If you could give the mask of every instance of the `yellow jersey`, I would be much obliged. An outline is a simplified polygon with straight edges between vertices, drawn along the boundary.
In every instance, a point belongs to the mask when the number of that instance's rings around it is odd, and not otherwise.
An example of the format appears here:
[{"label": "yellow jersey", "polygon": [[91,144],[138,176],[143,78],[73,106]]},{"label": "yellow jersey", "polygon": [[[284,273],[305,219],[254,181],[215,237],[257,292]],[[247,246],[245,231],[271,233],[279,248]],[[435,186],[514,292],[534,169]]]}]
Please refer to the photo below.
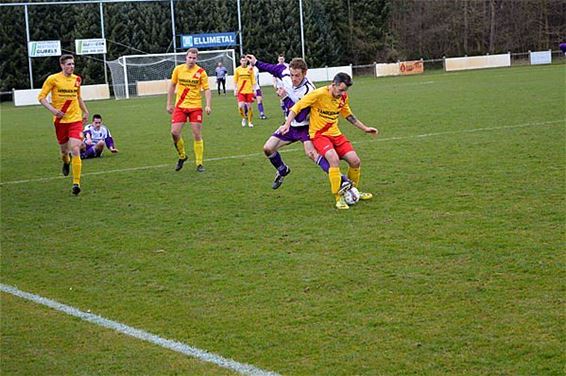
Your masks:
[{"label": "yellow jersey", "polygon": [[253,67],[245,67],[239,66],[235,71],[234,75],[234,79],[235,87],[238,89],[237,94],[254,94],[253,88],[256,82],[255,80],[255,76],[253,71]]},{"label": "yellow jersey", "polygon": [[79,121],[82,121],[82,111],[79,104],[81,80],[80,76],[73,74],[67,77],[61,72],[48,76],[38,96],[38,100],[46,99],[50,92],[51,94],[51,103],[53,107],[65,113],[65,115],[60,119],[54,116],[53,121],[57,123],[71,123]]},{"label": "yellow jersey", "polygon": [[344,92],[340,98],[334,98],[330,92],[329,87],[327,86],[314,90],[306,95],[295,104],[291,109],[295,114],[310,106],[309,135],[311,139],[317,136],[323,135],[332,136],[340,136],[342,133],[338,127],[338,119],[340,114],[345,118],[353,114],[349,105],[349,96]]},{"label": "yellow jersey", "polygon": [[177,65],[173,71],[171,79],[171,82],[176,85],[176,102],[175,107],[190,109],[197,109],[202,108],[201,97],[201,90],[209,90],[208,76],[205,70],[199,66],[195,64],[192,68],[188,68],[187,64]]}]

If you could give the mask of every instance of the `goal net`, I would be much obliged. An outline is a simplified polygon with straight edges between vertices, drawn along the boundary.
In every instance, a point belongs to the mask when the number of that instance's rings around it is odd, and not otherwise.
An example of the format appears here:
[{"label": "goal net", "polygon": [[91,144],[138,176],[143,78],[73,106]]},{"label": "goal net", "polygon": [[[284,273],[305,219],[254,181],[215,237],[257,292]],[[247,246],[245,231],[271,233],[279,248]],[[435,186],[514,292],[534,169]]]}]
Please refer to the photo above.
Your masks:
[{"label": "goal net", "polygon": [[[116,99],[124,99],[134,96],[153,95],[166,93],[167,87],[167,83],[171,76],[174,67],[185,62],[186,51],[180,53],[173,53],[138,55],[129,55],[123,56],[115,60],[107,62],[111,75],[113,92]],[[197,64],[205,69],[209,77],[215,78],[215,69],[218,62],[222,62],[228,71],[228,75],[233,75],[235,68],[235,52],[232,48],[227,50],[199,51]]]}]

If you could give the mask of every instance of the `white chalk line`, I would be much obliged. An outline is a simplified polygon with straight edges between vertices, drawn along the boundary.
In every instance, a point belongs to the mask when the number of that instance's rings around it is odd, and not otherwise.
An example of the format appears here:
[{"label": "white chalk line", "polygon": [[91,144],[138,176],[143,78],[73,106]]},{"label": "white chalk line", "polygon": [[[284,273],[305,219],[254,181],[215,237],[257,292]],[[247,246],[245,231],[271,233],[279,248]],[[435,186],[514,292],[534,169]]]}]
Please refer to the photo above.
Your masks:
[{"label": "white chalk line", "polygon": [[[451,134],[470,133],[488,131],[495,131],[505,129],[523,128],[533,126],[544,126],[566,122],[566,120],[559,120],[540,122],[531,122],[522,124],[494,127],[488,127],[450,131],[430,133],[415,135],[384,138],[380,138],[370,141],[363,141],[351,142],[354,144],[366,143],[375,141],[382,142],[415,139],[439,136]],[[83,173],[82,176],[91,176],[135,171],[168,167],[172,167],[172,164],[159,164],[161,165],[144,166],[131,168],[107,170],[87,173]],[[69,178],[64,176],[55,176],[49,177],[1,182],[0,186],[39,182],[45,182],[53,180]],[[265,155],[262,153],[253,153],[249,154],[209,158],[204,161],[217,161],[255,157]],[[287,148],[279,151],[281,153],[294,152],[304,150],[301,148]]]},{"label": "white chalk line", "polygon": [[240,363],[231,359],[176,341],[163,338],[159,336],[94,314],[82,311],[78,309],[41,296],[26,292],[9,285],[0,284],[0,290],[13,295],[53,309],[99,326],[114,330],[118,332],[162,347],[197,359],[206,362],[214,364],[220,367],[232,370],[242,375],[261,376],[279,376],[279,374],[274,372],[264,370],[248,364]]}]

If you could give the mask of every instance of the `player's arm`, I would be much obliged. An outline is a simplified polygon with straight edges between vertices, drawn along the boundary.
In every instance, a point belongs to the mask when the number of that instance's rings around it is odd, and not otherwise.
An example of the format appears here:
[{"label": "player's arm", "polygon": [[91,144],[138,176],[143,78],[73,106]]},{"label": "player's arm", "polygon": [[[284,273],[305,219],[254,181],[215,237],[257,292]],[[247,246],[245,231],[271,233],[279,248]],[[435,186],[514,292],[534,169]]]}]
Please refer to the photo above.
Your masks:
[{"label": "player's arm", "polygon": [[237,68],[234,73],[233,79],[234,85],[234,96],[237,96],[238,94],[238,89],[239,73]]},{"label": "player's arm", "polygon": [[205,111],[208,115],[210,114],[212,109],[211,108],[212,96],[211,91],[209,87],[209,80],[208,75],[204,72],[203,72],[200,78],[201,84],[200,88],[204,91],[205,99]]},{"label": "player's arm", "polygon": [[178,68],[174,68],[171,78],[168,83],[167,93],[167,97],[166,110],[168,113],[172,114],[174,109],[173,103],[173,99],[175,96],[175,91],[178,81]]},{"label": "player's arm", "polygon": [[84,143],[87,145],[91,145],[92,143],[92,137],[90,129],[89,130],[88,126],[86,127],[83,133],[84,137]]},{"label": "player's arm", "polygon": [[305,96],[301,99],[293,106],[289,109],[289,113],[284,124],[279,128],[280,134],[285,134],[288,132],[292,122],[302,110],[309,108],[317,99],[319,97],[314,93],[310,93]]},{"label": "player's arm", "polygon": [[65,113],[56,108],[51,105],[47,99],[48,94],[51,92],[54,86],[52,81],[49,77],[44,83],[38,97],[39,102],[49,111],[58,118],[62,118],[65,114]]},{"label": "player's arm", "polygon": [[352,113],[351,113],[345,117],[348,122],[349,122],[364,132],[370,134],[374,136],[377,136],[379,132],[376,128],[366,126],[363,122],[362,122]]},{"label": "player's arm", "polygon": [[115,147],[113,138],[109,130],[107,128],[107,135],[104,141],[108,149],[113,153],[118,153],[118,149]]},{"label": "player's arm", "polygon": [[82,116],[83,124],[85,124],[88,122],[89,116],[89,112],[87,108],[85,103],[80,95],[80,91],[79,93],[78,102],[80,107],[82,111]]},{"label": "player's arm", "polygon": [[211,105],[212,97],[211,90],[208,88],[204,90],[205,100],[205,111],[207,114],[208,116],[211,112]]},{"label": "player's arm", "polygon": [[[264,62],[257,60],[255,60],[255,64],[251,59],[252,65],[256,66],[260,72],[267,72],[269,73],[273,76],[281,79],[283,76],[283,71],[287,68],[283,65],[277,65]],[[248,56],[254,56],[252,55],[245,55]]]},{"label": "player's arm", "polygon": [[173,113],[174,108],[172,104],[172,100],[175,95],[175,91],[176,85],[173,81],[169,81],[168,85],[167,94],[167,98],[166,111],[171,114]]}]

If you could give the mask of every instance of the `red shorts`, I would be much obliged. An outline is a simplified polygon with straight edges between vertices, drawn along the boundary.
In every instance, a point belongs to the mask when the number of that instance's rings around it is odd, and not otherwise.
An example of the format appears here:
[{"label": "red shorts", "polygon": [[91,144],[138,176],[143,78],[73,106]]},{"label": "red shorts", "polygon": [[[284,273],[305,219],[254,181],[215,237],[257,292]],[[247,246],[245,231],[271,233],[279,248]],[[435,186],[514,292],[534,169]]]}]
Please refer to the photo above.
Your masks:
[{"label": "red shorts", "polygon": [[254,95],[253,93],[245,94],[241,94],[239,93],[237,97],[239,102],[251,103],[254,102]]},{"label": "red shorts", "polygon": [[329,136],[325,135],[317,136],[311,140],[315,148],[320,155],[324,156],[330,149],[334,149],[337,153],[340,158],[341,158],[349,152],[354,150],[352,145],[344,134],[337,136]]},{"label": "red shorts", "polygon": [[172,117],[171,123],[183,123],[187,122],[187,117],[190,123],[202,123],[202,108],[198,108],[188,109],[183,108],[175,107],[173,112]]},{"label": "red shorts", "polygon": [[82,141],[83,136],[82,132],[83,126],[83,122],[81,121],[71,123],[54,123],[57,139],[60,145],[64,144],[68,142],[69,138],[74,138]]}]

